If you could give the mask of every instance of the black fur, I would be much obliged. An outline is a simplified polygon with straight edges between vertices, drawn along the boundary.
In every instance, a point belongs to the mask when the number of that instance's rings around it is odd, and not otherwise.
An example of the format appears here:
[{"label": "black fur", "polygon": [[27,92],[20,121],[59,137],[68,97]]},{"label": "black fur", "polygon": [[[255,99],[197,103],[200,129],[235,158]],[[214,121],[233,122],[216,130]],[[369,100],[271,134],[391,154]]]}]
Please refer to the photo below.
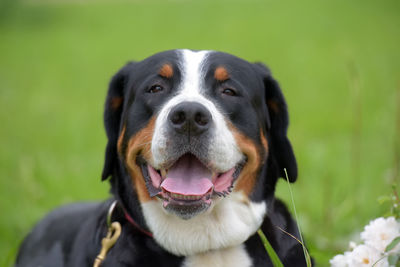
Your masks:
[{"label": "black fur", "polygon": [[[92,266],[95,258],[101,247],[101,239],[106,235],[107,229],[106,222],[107,210],[114,199],[118,200],[120,205],[113,215],[113,220],[122,223],[122,233],[116,244],[110,251],[101,266],[181,266],[184,257],[172,255],[156,243],[154,239],[142,232],[126,220],[122,208],[122,204],[127,212],[143,229],[148,231],[138,198],[124,164],[117,151],[117,141],[123,125],[127,125],[126,136],[131,136],[145,126],[150,117],[154,115],[167,96],[149,99],[143,92],[151,79],[164,84],[167,93],[173,93],[174,84],[180,83],[179,59],[175,51],[167,51],[156,55],[138,63],[130,62],[112,78],[106,100],[104,118],[108,141],[102,178],[104,180],[111,176],[110,182],[113,198],[101,203],[76,204],[64,207],[52,212],[34,228],[22,244],[16,262],[17,267],[30,266]],[[288,117],[287,105],[278,84],[264,65],[258,63],[254,64],[224,53],[214,52],[207,61],[210,70],[205,77],[207,86],[214,89],[208,92],[210,97],[217,98],[214,94],[215,90],[219,85],[212,81],[212,72],[218,64],[224,64],[233,73],[239,82],[231,85],[248,98],[247,102],[240,101],[227,103],[220,99],[219,106],[223,108],[232,124],[261,147],[260,127],[267,138],[269,149],[266,161],[259,170],[256,186],[250,196],[253,202],[267,201],[268,212],[262,225],[262,229],[285,266],[305,266],[305,262],[302,247],[299,243],[279,228],[299,238],[297,226],[284,204],[273,197],[278,177],[285,177],[284,168],[286,168],[291,182],[297,179],[297,165],[291,145],[287,137]],[[273,266],[258,236],[254,234],[244,244],[246,250],[253,262],[253,266]],[[165,62],[173,62],[174,76],[171,80],[160,79],[155,73]],[[116,97],[121,100],[120,106],[115,104]]]}]

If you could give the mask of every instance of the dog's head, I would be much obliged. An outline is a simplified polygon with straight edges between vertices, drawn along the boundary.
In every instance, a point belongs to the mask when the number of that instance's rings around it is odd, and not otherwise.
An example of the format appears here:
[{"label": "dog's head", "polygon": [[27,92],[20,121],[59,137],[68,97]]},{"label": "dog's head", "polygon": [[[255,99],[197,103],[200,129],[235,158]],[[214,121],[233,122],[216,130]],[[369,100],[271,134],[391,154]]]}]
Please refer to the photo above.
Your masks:
[{"label": "dog's head", "polygon": [[[195,219],[218,211],[219,202],[227,201],[235,194],[240,196],[240,203],[262,203],[272,199],[277,177],[284,177],[284,169],[286,167],[290,181],[295,181],[297,174],[296,161],[287,137],[288,115],[286,104],[278,84],[264,65],[258,63],[254,64],[225,53],[209,51],[174,50],[157,54],[142,61],[129,63],[118,72],[111,81],[105,107],[105,123],[108,139],[103,179],[110,176],[114,194],[132,211],[138,201],[143,210],[147,203],[158,206],[163,215],[183,223],[189,223]],[[149,214],[144,210],[146,225],[151,224]]]}]

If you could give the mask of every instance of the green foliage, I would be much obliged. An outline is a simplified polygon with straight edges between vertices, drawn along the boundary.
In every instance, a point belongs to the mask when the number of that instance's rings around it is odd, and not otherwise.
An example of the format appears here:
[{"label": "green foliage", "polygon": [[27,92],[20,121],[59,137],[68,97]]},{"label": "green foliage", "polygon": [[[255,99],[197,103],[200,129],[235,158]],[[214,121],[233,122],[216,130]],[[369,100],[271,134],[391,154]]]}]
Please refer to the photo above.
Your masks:
[{"label": "green foliage", "polygon": [[400,265],[400,261],[399,260],[400,257],[397,253],[397,255],[395,254],[391,254],[393,255],[389,255],[388,258],[388,262],[390,266],[396,266],[396,267]]},{"label": "green foliage", "polygon": [[[99,182],[106,140],[102,122],[103,105],[109,79],[127,60],[140,60],[156,52],[172,48],[212,49],[225,51],[253,61],[262,61],[269,65],[280,84],[287,99],[291,121],[289,136],[298,160],[299,178],[294,185],[296,206],[305,240],[318,266],[325,266],[331,257],[346,248],[349,236],[372,218],[382,215],[386,207],[375,204],[377,197],[386,194],[388,185],[393,183],[394,142],[398,135],[395,131],[396,94],[399,84],[400,55],[398,51],[400,20],[400,2],[396,0],[319,1],[315,0],[296,1],[244,0],[166,1],[162,0],[134,1],[44,1],[7,1],[7,8],[0,13],[0,141],[0,199],[0,253],[3,259],[12,259],[22,239],[36,222],[50,210],[60,205],[77,201],[103,199],[108,196],[108,184]],[[290,196],[285,183],[278,183],[277,195],[289,204]],[[356,74],[350,74],[349,65],[355,66]],[[355,101],[360,105],[355,117]],[[12,260],[6,260],[4,266],[11,265]]]},{"label": "green foliage", "polygon": [[390,244],[389,243],[385,249],[386,255],[385,257],[388,257],[388,261],[390,266],[399,266],[400,264],[400,253],[392,252],[390,251],[393,249],[400,243],[400,236],[394,238]]},{"label": "green foliage", "polygon": [[261,229],[260,228],[257,232],[269,256],[274,267],[283,267],[283,265],[278,256]]},{"label": "green foliage", "polygon": [[382,196],[381,195],[378,199],[378,203],[381,205],[389,204],[389,210],[384,216],[384,217],[388,217],[392,216],[399,220],[400,218],[400,199],[396,183],[392,185],[392,190],[391,194]]},{"label": "green foliage", "polygon": [[394,238],[390,244],[386,247],[385,252],[388,252],[393,249],[396,245],[400,243],[400,236],[395,238]]},{"label": "green foliage", "polygon": [[300,237],[300,240],[297,241],[302,245],[303,251],[307,266],[310,267],[312,266],[311,259],[308,251],[304,243],[303,236],[302,238],[302,233],[297,214],[296,206],[295,205],[294,198],[289,179],[286,168],[284,170],[286,178],[287,184],[289,190],[291,201],[292,206],[291,206],[294,212],[295,217],[299,233]]}]

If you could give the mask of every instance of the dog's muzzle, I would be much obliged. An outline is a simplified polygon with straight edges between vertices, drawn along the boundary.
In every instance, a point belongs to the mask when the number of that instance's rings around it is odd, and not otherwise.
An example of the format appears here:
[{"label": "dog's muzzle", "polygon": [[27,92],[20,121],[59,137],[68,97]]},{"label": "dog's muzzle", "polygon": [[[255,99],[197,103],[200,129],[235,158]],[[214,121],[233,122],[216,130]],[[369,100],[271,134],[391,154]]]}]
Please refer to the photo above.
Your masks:
[{"label": "dog's muzzle", "polygon": [[[206,210],[211,205],[213,200],[230,193],[234,182],[239,175],[245,161],[235,161],[229,166],[220,167],[223,158],[228,157],[230,151],[219,150],[217,144],[221,144],[221,135],[217,132],[215,122],[211,113],[205,106],[197,102],[184,101],[171,108],[164,122],[164,134],[160,135],[164,140],[162,148],[163,160],[155,167],[143,158],[138,157],[138,163],[141,167],[146,184],[151,197],[157,196],[162,200],[163,206],[166,210],[184,219],[188,219]],[[156,138],[153,142],[158,143]],[[219,153],[215,153],[216,148]],[[227,145],[222,147],[226,149]]]}]

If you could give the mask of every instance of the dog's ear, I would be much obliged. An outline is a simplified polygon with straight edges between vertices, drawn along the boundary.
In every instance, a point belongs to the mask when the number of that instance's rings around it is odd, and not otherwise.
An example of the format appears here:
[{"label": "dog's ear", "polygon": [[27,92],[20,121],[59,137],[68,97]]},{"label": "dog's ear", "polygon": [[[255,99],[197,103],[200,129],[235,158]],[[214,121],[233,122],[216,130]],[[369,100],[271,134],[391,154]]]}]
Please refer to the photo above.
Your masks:
[{"label": "dog's ear", "polygon": [[129,62],[120,70],[113,76],[110,82],[105,104],[104,121],[106,132],[108,138],[108,142],[106,148],[105,157],[105,161],[102,174],[102,180],[107,179],[113,173],[114,169],[117,165],[118,158],[117,151],[117,145],[118,137],[121,129],[121,120],[124,101],[125,89],[127,82],[128,75],[130,70],[134,64],[133,62]]},{"label": "dog's ear", "polygon": [[297,177],[297,165],[291,144],[287,136],[287,131],[289,120],[287,106],[282,92],[277,81],[273,78],[269,69],[264,65],[260,63],[255,63],[257,70],[262,76],[265,92],[265,102],[267,106],[267,111],[265,125],[266,123],[267,136],[269,136],[268,144],[269,148],[269,155],[277,166],[279,177],[286,177],[284,170],[286,168],[288,177],[290,182],[296,181]]}]

